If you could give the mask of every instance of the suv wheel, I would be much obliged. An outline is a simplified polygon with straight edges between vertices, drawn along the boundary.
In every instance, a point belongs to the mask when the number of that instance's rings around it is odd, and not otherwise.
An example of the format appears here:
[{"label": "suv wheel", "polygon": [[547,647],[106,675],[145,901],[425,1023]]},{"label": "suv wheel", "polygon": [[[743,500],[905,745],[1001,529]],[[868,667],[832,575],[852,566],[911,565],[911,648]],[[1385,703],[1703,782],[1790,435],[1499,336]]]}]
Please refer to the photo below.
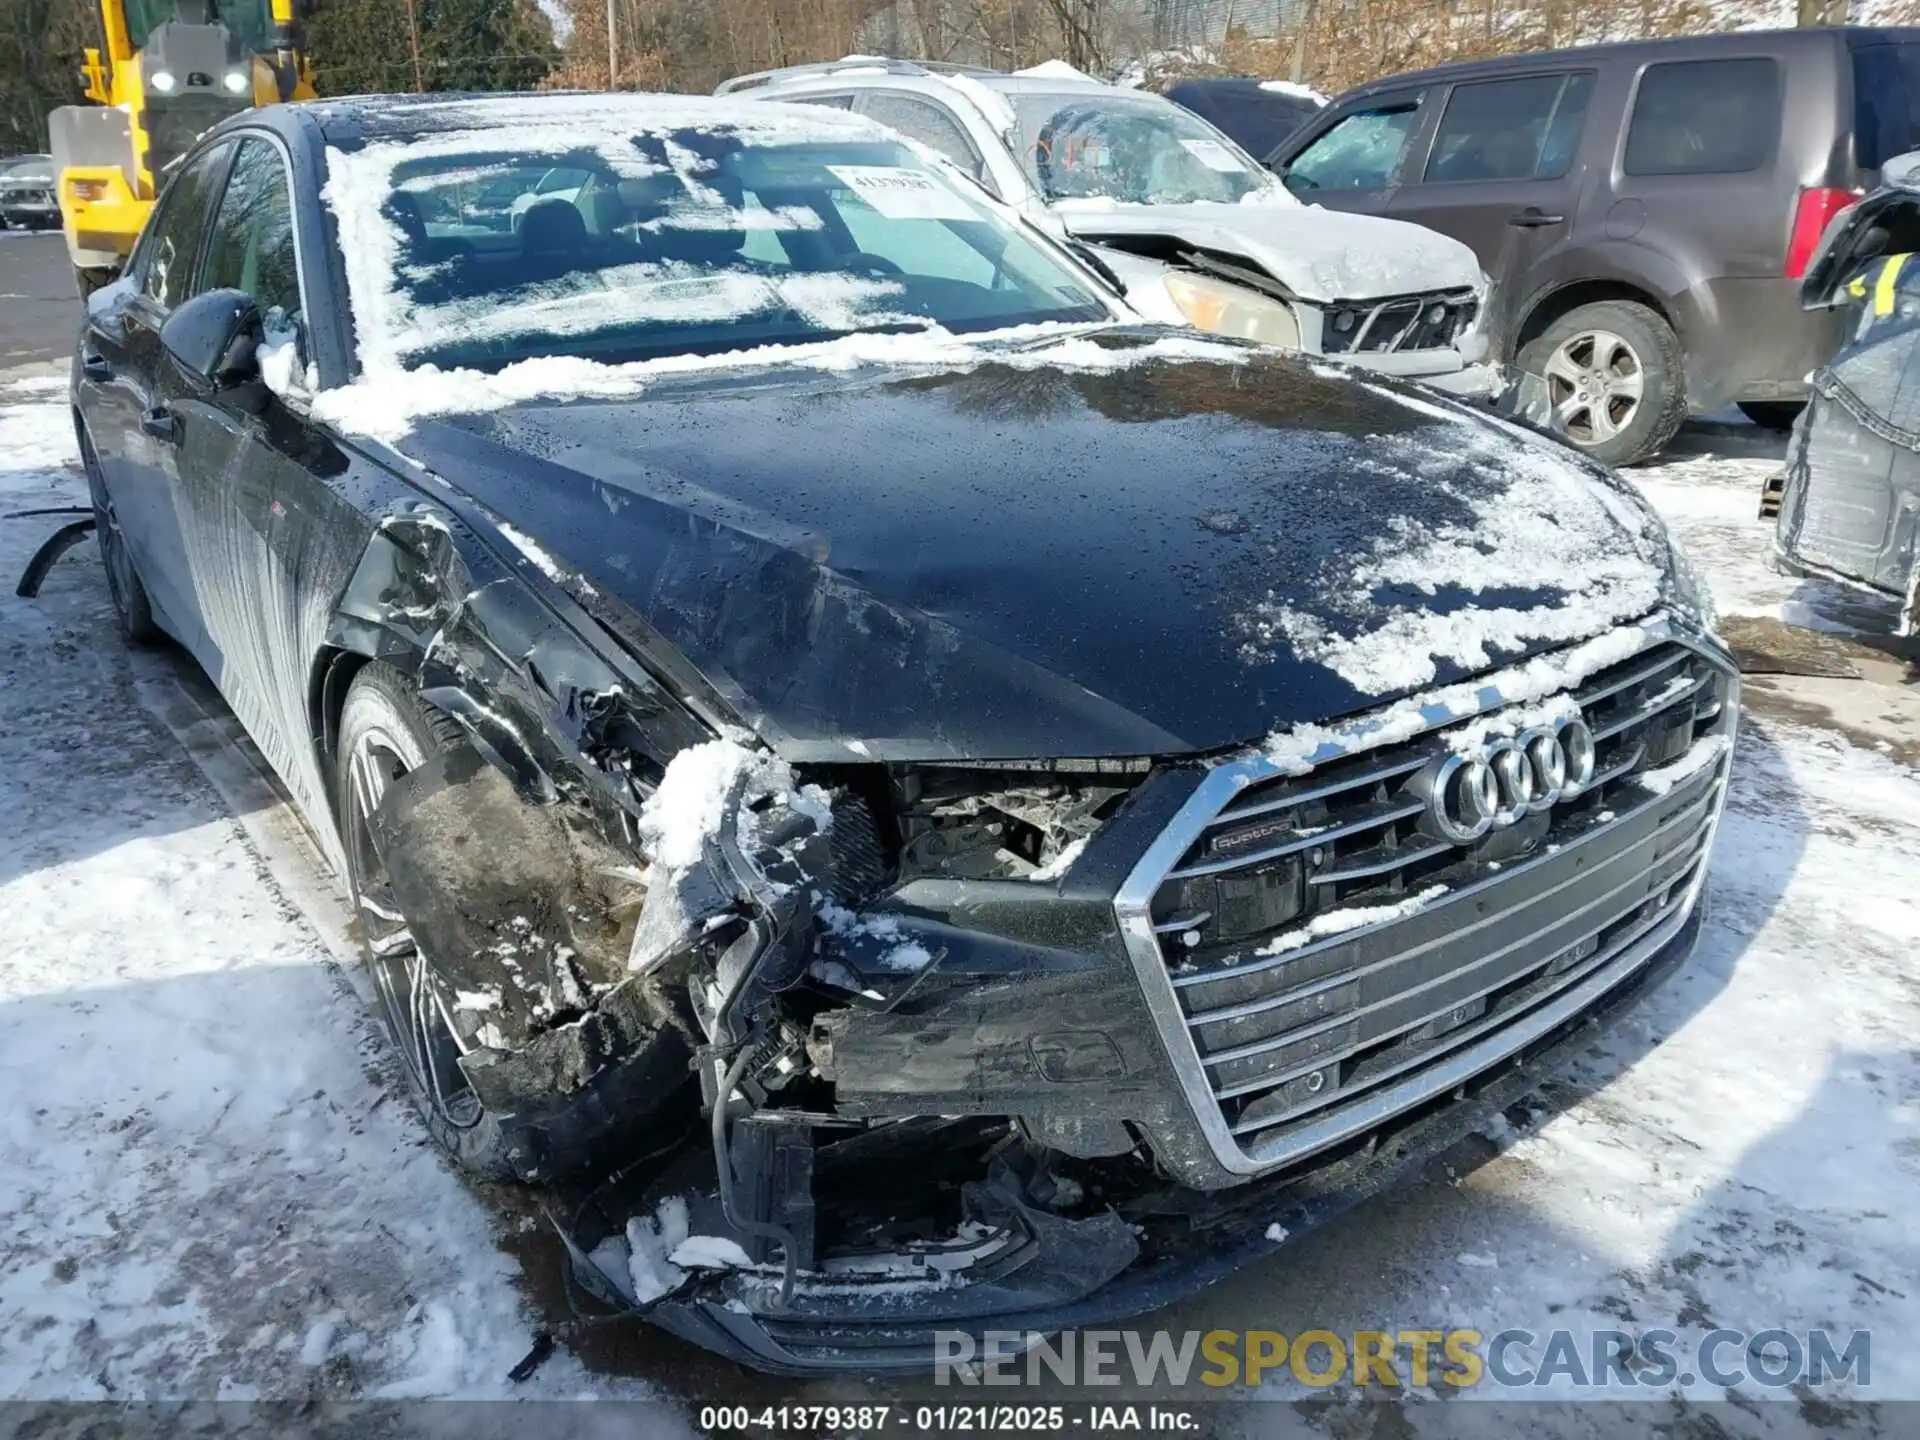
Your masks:
[{"label": "suv wheel", "polygon": [[1615,465],[1631,465],[1656,454],[1671,438],[1687,415],[1683,356],[1676,334],[1657,313],[1645,306],[1629,301],[1607,301],[1579,307],[1558,319],[1523,349],[1518,360],[1523,371],[1544,378],[1551,428],[1598,460]]}]

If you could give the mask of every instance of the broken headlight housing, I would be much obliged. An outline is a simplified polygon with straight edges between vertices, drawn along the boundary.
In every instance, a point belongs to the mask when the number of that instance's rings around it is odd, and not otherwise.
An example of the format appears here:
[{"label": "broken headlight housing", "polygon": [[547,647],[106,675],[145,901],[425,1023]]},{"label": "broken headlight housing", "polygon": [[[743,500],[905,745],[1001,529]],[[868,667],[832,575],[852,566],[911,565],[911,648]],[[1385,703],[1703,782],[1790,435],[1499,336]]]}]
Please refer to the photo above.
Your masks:
[{"label": "broken headlight housing", "polygon": [[1300,342],[1300,327],[1292,308],[1283,301],[1257,293],[1245,287],[1204,275],[1180,271],[1167,274],[1163,282],[1171,300],[1194,326],[1200,330],[1297,350]]}]

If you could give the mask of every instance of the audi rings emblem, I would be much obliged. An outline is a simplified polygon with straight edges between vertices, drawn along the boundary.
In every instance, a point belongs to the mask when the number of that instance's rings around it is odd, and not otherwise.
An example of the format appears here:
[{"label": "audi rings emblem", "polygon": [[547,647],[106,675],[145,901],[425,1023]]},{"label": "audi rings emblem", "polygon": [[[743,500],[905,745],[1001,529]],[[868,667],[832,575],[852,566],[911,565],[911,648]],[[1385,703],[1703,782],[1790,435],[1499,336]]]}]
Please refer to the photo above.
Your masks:
[{"label": "audi rings emblem", "polygon": [[1426,798],[1432,829],[1443,838],[1458,844],[1470,843],[1494,829],[1513,825],[1528,815],[1546,811],[1560,800],[1578,795],[1591,784],[1595,769],[1595,743],[1589,727],[1579,717],[1568,717],[1550,725],[1531,728],[1518,735],[1492,740],[1473,753],[1449,753],[1433,762],[1415,778],[1415,791]]}]

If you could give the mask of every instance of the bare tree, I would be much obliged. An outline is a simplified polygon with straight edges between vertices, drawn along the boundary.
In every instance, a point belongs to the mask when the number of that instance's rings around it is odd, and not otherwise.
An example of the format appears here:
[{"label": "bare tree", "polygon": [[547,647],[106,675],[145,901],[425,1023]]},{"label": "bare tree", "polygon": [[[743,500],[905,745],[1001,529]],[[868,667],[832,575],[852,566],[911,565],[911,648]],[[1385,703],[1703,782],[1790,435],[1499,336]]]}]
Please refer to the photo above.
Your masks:
[{"label": "bare tree", "polygon": [[1078,69],[1092,73],[1101,67],[1101,0],[1046,0],[1059,34],[1063,59]]}]

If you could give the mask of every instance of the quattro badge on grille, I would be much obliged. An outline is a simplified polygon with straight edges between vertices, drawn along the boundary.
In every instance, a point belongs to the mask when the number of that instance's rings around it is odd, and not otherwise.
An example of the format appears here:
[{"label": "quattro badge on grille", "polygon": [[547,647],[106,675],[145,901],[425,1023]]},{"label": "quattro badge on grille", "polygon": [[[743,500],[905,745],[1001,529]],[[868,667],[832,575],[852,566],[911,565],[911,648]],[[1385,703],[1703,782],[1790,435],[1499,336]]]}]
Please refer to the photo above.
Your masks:
[{"label": "quattro badge on grille", "polygon": [[1468,752],[1452,752],[1434,759],[1414,779],[1410,788],[1427,802],[1429,822],[1437,835],[1458,844],[1470,843],[1494,829],[1513,825],[1526,816],[1548,810],[1560,800],[1578,795],[1591,783],[1595,767],[1595,740],[1584,720],[1571,715],[1550,726],[1535,727],[1515,736],[1498,738]]}]

